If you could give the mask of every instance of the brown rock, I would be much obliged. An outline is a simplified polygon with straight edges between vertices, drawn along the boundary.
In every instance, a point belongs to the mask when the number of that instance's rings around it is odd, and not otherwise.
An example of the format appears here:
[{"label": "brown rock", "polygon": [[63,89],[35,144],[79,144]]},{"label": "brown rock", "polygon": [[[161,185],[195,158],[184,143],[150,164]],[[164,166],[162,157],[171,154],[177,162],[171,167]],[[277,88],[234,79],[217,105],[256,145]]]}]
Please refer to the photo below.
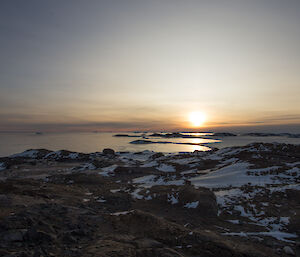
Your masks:
[{"label": "brown rock", "polygon": [[198,202],[198,204],[196,208],[195,209],[200,215],[205,216],[216,216],[218,211],[215,194],[209,190],[205,188],[200,188],[196,189],[192,186],[186,185],[186,186],[179,190],[179,202],[184,205],[190,203],[194,202]]},{"label": "brown rock", "polygon": [[133,245],[126,243],[119,242],[111,240],[99,240],[85,250],[86,255],[84,256],[104,257],[115,257],[126,256],[131,257],[136,256],[135,251],[135,249]]},{"label": "brown rock", "polygon": [[0,194],[0,207],[6,207],[10,206],[12,202],[11,198],[4,194]]},{"label": "brown rock", "polygon": [[163,246],[163,244],[155,240],[147,238],[141,238],[143,239],[138,239],[133,242],[137,248],[159,248]]},{"label": "brown rock", "polygon": [[114,150],[109,148],[105,148],[104,150],[103,148],[103,153],[104,155],[113,156],[115,155],[115,151]]}]

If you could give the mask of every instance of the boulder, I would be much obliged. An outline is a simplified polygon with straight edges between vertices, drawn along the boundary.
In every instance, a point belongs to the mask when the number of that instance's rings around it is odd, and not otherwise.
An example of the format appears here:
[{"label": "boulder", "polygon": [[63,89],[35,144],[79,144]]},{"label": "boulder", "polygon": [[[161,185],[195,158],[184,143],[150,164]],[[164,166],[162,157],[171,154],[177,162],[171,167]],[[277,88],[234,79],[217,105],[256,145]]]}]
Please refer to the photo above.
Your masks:
[{"label": "boulder", "polygon": [[12,202],[11,198],[4,194],[0,194],[0,207],[6,207],[10,206]]},{"label": "boulder", "polygon": [[188,185],[187,185],[180,189],[178,194],[179,202],[184,206],[187,208],[194,209],[199,213],[199,215],[206,217],[216,216],[217,214],[218,209],[217,207],[216,198],[213,192],[212,193],[209,189],[203,188],[199,188],[197,189],[192,186]]},{"label": "boulder", "polygon": [[153,160],[164,156],[164,154],[160,152],[154,154],[149,158],[153,159]]},{"label": "boulder", "polygon": [[104,148],[106,149],[102,149],[104,150],[102,151],[104,155],[110,156],[114,156],[115,155],[115,151],[114,150],[109,148]]},{"label": "boulder", "polygon": [[104,240],[103,239],[96,241],[92,246],[88,247],[85,251],[87,255],[85,256],[106,257],[112,257],[123,256],[134,257],[136,256],[136,252],[134,246],[129,243],[118,242],[113,240],[107,240],[109,239]]},{"label": "boulder", "polygon": [[284,252],[289,255],[295,255],[295,253],[291,247],[289,246],[285,246],[283,249]]},{"label": "boulder", "polygon": [[19,242],[23,241],[24,232],[19,230],[15,230],[17,231],[9,231],[1,236],[3,241],[10,242]]},{"label": "boulder", "polygon": [[30,227],[27,231],[24,236],[24,240],[27,241],[32,242],[36,242],[43,243],[41,242],[47,243],[49,244],[55,240],[53,235],[49,234],[51,233],[45,233],[47,232],[37,230],[35,227]]},{"label": "boulder", "polygon": [[159,248],[163,246],[163,244],[153,239],[147,238],[141,238],[143,239],[138,239],[133,242],[136,247],[139,248]]},{"label": "boulder", "polygon": [[112,215],[111,220],[113,227],[118,228],[119,231],[126,234],[133,234],[137,236],[140,236],[153,239],[161,242],[162,240],[170,243],[175,244],[176,242],[175,238],[185,232],[185,228],[181,226],[166,220],[150,213],[138,210],[132,210],[134,211],[127,212],[123,214],[117,215]]}]

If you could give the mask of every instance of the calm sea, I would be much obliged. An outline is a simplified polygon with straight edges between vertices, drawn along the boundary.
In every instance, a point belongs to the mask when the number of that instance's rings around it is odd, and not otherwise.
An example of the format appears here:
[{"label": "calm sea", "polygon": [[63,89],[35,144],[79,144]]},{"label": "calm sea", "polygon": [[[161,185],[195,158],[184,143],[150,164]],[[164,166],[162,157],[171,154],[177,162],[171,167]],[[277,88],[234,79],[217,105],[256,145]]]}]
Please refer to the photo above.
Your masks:
[{"label": "calm sea", "polygon": [[[51,150],[59,150],[64,149],[68,150],[88,153],[90,152],[101,151],[105,148],[111,148],[117,151],[139,151],[148,150],[162,152],[191,152],[195,150],[207,150],[207,147],[196,145],[172,144],[130,144],[131,141],[142,139],[138,137],[114,137],[115,133],[47,133],[39,135],[32,133],[0,133],[0,156],[6,156],[29,149],[44,148]],[[208,147],[210,146],[221,148],[229,146],[236,146],[245,145],[252,142],[275,142],[296,144],[300,144],[300,139],[296,139],[284,137],[260,137],[238,136],[236,137],[225,137],[220,140],[216,140],[196,138],[173,138],[169,139],[161,138],[150,138],[151,141],[165,141],[177,143],[206,143]],[[141,135],[132,133],[131,135]]]}]

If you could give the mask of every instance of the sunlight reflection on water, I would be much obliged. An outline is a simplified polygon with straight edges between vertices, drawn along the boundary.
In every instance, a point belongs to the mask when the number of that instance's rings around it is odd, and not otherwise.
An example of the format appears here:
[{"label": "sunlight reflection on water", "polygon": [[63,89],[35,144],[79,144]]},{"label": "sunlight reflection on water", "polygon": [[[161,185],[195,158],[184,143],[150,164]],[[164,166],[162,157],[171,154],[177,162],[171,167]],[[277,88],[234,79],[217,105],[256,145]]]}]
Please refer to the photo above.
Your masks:
[{"label": "sunlight reflection on water", "polygon": [[[117,151],[139,151],[148,150],[162,152],[192,152],[196,150],[203,151],[209,150],[209,146],[220,148],[231,146],[245,145],[252,142],[275,142],[300,144],[300,139],[283,137],[248,137],[244,136],[230,137],[225,137],[221,140],[217,140],[208,138],[154,138],[150,137],[146,140],[165,142],[172,142],[176,144],[130,144],[131,141],[144,138],[134,137],[114,137],[115,133],[46,133],[41,135],[37,135],[33,133],[0,133],[0,156],[5,156],[33,148],[45,148],[51,150],[57,150],[66,149],[71,151],[86,152],[86,153],[90,152],[101,151],[105,148],[111,148]],[[204,136],[211,136],[211,133],[185,133],[185,135]],[[204,145],[191,145],[177,144],[182,142],[197,144],[206,144]],[[137,133],[131,135],[142,135]]]}]

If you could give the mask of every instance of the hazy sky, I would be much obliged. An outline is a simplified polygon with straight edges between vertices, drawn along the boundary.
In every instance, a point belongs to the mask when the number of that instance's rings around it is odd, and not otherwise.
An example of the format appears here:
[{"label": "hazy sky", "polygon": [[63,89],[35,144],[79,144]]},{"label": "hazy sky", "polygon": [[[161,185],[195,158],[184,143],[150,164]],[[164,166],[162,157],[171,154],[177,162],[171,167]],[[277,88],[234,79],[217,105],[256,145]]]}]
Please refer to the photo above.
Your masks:
[{"label": "hazy sky", "polygon": [[0,131],[35,131],[100,130],[193,129],[187,120],[189,112],[200,111],[206,114],[207,119],[202,130],[222,126],[293,124],[300,125],[300,0],[218,0],[186,0],[136,1],[118,0],[69,0],[0,0]]}]

